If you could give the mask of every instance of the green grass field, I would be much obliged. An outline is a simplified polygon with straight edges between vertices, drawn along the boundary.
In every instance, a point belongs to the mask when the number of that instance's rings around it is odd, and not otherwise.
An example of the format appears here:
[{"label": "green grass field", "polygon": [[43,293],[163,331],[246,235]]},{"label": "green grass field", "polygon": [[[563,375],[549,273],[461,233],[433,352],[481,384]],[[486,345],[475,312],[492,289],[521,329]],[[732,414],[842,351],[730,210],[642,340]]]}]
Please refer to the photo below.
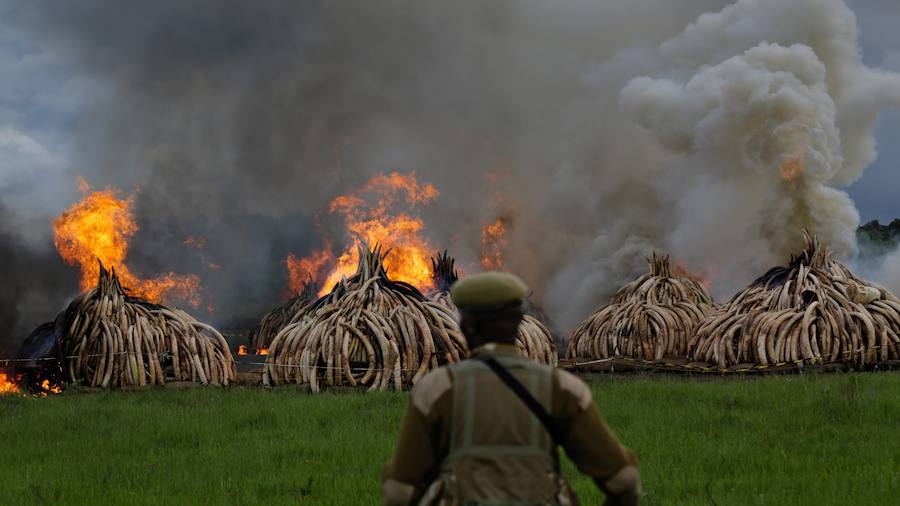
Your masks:
[{"label": "green grass field", "polygon": [[[308,395],[289,388],[272,391],[241,387],[229,389],[153,390],[140,392],[70,393],[45,399],[0,397],[0,504],[378,504],[380,468],[389,456],[407,396],[401,393]],[[759,504],[898,504],[900,497],[900,373],[846,374],[757,378],[605,377],[592,382],[601,411],[621,438],[641,455],[646,504],[754,505]],[[584,504],[597,504],[600,496],[586,479],[575,478],[570,463],[566,468]]]}]

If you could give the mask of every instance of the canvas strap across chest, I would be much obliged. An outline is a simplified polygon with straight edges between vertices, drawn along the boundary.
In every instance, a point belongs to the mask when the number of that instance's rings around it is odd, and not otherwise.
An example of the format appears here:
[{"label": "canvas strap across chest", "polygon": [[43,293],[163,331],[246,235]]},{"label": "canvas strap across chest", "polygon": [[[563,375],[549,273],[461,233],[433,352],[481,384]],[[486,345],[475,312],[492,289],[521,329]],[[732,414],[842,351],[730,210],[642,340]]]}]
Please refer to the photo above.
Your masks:
[{"label": "canvas strap across chest", "polygon": [[[453,477],[453,486],[460,496],[473,500],[473,504],[492,504],[491,498],[506,498],[505,504],[516,497],[529,498],[520,504],[552,504],[558,490],[558,463],[554,444],[541,422],[517,396],[485,364],[475,360],[468,360],[451,367],[453,382],[453,410],[449,453],[443,466]],[[524,358],[503,356],[496,359],[550,412],[552,397],[552,371]]]}]

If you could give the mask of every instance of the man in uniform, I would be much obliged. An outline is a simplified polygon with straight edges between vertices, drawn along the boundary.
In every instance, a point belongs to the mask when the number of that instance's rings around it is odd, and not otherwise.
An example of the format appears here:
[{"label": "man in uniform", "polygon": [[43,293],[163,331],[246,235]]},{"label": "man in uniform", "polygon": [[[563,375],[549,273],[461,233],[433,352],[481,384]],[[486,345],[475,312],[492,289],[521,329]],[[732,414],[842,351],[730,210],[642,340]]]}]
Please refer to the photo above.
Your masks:
[{"label": "man in uniform", "polygon": [[393,458],[385,467],[382,480],[385,505],[424,504],[428,505],[527,504],[577,504],[577,500],[560,474],[557,447],[561,445],[581,472],[591,477],[607,497],[607,505],[637,505],[641,491],[636,454],[619,443],[597,413],[588,385],[568,372],[533,362],[516,354],[515,341],[528,288],[518,277],[504,273],[492,272],[470,276],[455,283],[450,294],[460,310],[460,324],[472,351],[471,359],[430,372],[413,388]]}]

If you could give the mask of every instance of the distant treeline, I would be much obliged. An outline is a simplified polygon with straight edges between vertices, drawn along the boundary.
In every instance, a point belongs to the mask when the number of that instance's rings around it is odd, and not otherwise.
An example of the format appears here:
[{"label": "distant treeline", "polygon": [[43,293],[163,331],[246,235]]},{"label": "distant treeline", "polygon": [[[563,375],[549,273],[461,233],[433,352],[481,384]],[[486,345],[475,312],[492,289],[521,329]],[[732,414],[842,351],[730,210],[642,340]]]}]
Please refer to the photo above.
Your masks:
[{"label": "distant treeline", "polygon": [[877,256],[894,250],[900,243],[900,219],[895,219],[889,224],[883,225],[877,220],[873,220],[861,226],[857,231],[857,236],[860,246],[862,256]]}]

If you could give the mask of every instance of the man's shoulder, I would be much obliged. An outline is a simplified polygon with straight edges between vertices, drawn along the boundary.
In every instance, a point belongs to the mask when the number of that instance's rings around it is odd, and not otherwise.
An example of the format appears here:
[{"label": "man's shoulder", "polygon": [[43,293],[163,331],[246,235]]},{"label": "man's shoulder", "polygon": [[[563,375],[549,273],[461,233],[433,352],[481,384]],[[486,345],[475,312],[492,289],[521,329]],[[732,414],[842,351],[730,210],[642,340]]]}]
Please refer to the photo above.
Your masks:
[{"label": "man's shoulder", "polygon": [[411,402],[422,414],[427,416],[431,411],[435,403],[452,388],[452,378],[448,367],[441,367],[430,372],[423,377],[417,383],[411,391]]},{"label": "man's shoulder", "polygon": [[571,396],[575,401],[580,409],[587,409],[593,401],[592,394],[589,386],[582,380],[573,374],[563,369],[557,368],[554,370],[555,382],[561,395]]}]

